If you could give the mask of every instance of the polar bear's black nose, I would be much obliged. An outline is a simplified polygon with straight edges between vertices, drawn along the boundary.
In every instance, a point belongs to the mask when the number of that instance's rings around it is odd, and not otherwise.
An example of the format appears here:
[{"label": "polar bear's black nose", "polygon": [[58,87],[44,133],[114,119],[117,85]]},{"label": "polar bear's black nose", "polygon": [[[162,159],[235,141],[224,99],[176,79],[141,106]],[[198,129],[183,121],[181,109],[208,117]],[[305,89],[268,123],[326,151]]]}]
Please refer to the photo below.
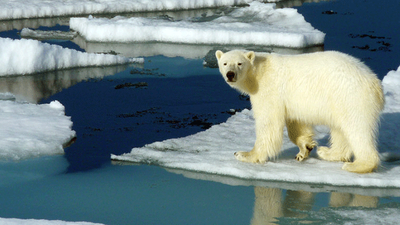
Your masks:
[{"label": "polar bear's black nose", "polygon": [[233,81],[234,76],[235,78],[235,73],[231,71],[229,71],[228,73],[227,71],[226,77],[227,77],[229,81]]}]

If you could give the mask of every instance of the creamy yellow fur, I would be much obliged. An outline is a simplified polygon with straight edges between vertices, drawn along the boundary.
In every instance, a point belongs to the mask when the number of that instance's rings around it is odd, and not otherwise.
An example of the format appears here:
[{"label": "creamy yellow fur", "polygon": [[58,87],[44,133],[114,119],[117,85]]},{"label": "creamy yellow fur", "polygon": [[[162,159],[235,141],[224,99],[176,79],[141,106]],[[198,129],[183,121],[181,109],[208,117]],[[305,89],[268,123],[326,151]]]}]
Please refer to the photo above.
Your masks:
[{"label": "creamy yellow fur", "polygon": [[256,141],[253,149],[249,152],[238,152],[234,154],[238,160],[255,163],[264,163],[267,159],[276,157],[281,149],[284,125],[288,127],[289,137],[300,149],[295,159],[301,161],[308,157],[309,151],[317,144],[313,139],[313,125],[325,125],[331,128],[331,147],[319,147],[317,152],[320,158],[330,161],[344,161],[343,169],[353,172],[362,173],[372,172],[379,164],[379,157],[376,148],[376,138],[380,112],[383,108],[384,100],[380,81],[376,76],[367,66],[357,59],[343,53],[331,51],[296,55],[284,55],[248,52],[235,50],[225,53],[216,51],[220,71],[224,78],[230,86],[250,96],[256,124]]}]

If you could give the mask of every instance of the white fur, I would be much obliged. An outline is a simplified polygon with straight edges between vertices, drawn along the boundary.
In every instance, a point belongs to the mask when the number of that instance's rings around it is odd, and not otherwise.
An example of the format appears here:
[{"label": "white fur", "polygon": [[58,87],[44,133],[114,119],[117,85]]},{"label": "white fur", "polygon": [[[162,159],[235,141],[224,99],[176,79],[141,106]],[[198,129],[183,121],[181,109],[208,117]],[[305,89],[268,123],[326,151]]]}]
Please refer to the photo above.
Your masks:
[{"label": "white fur", "polygon": [[[379,164],[379,157],[376,148],[376,138],[379,121],[379,116],[384,104],[383,94],[380,81],[376,76],[367,66],[357,59],[343,53],[331,51],[297,55],[284,55],[248,52],[235,50],[225,53],[217,50],[216,55],[218,60],[220,72],[230,86],[250,96],[252,106],[256,123],[256,141],[253,149],[249,152],[238,152],[234,154],[238,160],[255,163],[263,163],[269,158],[274,158],[280,153],[284,126],[288,127],[289,137],[298,146],[300,151],[295,158],[300,161],[308,157],[309,151],[317,145],[313,138],[313,125],[325,125],[331,128],[331,147],[319,147],[317,152],[320,158],[330,161],[345,161],[343,169],[353,172],[364,173],[373,171]],[[353,163],[349,161],[354,157]]]}]

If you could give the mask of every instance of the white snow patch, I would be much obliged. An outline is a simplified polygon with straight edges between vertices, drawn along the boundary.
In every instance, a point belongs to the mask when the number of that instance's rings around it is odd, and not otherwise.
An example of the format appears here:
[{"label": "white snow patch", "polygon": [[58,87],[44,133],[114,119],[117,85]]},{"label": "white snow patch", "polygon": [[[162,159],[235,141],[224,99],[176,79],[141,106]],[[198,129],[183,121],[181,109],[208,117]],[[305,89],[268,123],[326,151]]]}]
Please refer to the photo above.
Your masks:
[{"label": "white snow patch", "polygon": [[[241,162],[234,158],[233,153],[237,151],[248,151],[252,149],[255,140],[254,119],[251,111],[245,110],[232,116],[224,123],[216,125],[205,131],[187,137],[167,140],[146,145],[141,148],[133,148],[131,152],[120,156],[112,155],[111,159],[116,160],[159,165],[165,167],[217,174],[253,180],[276,181],[323,184],[343,186],[378,187],[400,187],[400,168],[398,161],[400,157],[397,153],[400,149],[399,129],[400,125],[400,114],[399,103],[400,92],[398,84],[400,80],[400,70],[391,72],[382,80],[386,101],[386,107],[383,113],[379,141],[379,147],[383,162],[377,172],[362,175],[347,172],[341,169],[343,163],[335,162],[329,162],[318,159],[313,150],[310,158],[302,162],[297,162],[294,158],[299,149],[289,139],[285,130],[281,156],[277,159],[261,165]],[[315,138],[321,145],[326,143],[329,130],[325,127],[317,126]]]},{"label": "white snow patch", "polygon": [[112,19],[100,18],[70,18],[70,27],[84,37],[87,41],[100,42],[166,42],[198,44],[226,44],[243,45],[248,44],[272,46],[280,46],[296,48],[300,48],[317,45],[323,45],[325,34],[320,31],[313,28],[296,9],[287,8],[281,9],[276,9],[274,4],[265,4],[258,2],[252,2],[249,7],[238,8],[227,15],[205,22],[199,22],[191,18],[178,21],[173,21],[157,18],[127,18],[118,16]]},{"label": "white snow patch", "polygon": [[[254,1],[252,0],[67,0],[54,0],[50,1],[44,0],[14,0],[12,1],[0,1],[0,20],[9,19],[27,18],[50,17],[70,15],[96,14],[130,12],[160,11],[171,10],[181,10],[218,7],[222,6],[241,5]],[[269,2],[277,2],[280,0],[266,0]]]},{"label": "white snow patch", "polygon": [[120,56],[102,54],[86,53],[61,47],[61,46],[44,43],[36,40],[14,40],[7,38],[0,38],[0,76],[11,75],[20,75],[29,74],[53,70],[65,69],[70,68],[121,64],[132,63],[144,63],[144,58],[128,58]]},{"label": "white snow patch", "polygon": [[36,105],[38,104],[19,103],[14,101],[4,100],[0,100],[0,159],[8,159],[17,160],[47,155],[64,154],[63,145],[75,137],[75,131],[71,130],[72,124],[70,117],[64,115],[64,107],[60,102],[54,101],[48,104]]}]

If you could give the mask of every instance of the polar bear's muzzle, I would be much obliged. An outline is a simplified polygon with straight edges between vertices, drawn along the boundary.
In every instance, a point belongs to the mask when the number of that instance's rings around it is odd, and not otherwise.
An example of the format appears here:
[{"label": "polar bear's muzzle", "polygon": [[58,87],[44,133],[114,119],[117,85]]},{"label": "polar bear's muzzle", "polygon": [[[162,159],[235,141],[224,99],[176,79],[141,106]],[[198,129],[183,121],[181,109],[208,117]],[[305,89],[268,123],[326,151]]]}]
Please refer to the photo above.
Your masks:
[{"label": "polar bear's muzzle", "polygon": [[235,77],[236,79],[235,73],[232,71],[228,71],[226,74],[227,81],[230,82],[235,82],[236,81]]}]

